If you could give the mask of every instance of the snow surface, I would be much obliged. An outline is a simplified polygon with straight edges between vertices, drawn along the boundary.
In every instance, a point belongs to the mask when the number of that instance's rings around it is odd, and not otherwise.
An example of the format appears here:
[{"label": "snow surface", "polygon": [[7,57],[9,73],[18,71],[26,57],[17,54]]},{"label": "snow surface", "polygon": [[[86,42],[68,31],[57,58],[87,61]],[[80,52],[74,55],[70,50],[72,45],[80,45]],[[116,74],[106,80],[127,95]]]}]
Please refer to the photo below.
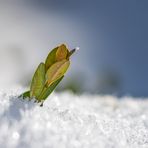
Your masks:
[{"label": "snow surface", "polygon": [[74,95],[68,92],[64,92],[60,94],[53,93],[45,102],[43,107],[41,107],[37,104],[20,99],[17,97],[21,91],[17,90],[15,91],[3,92],[2,90],[0,93],[0,148],[148,148],[148,100],[141,100],[139,99],[135,100],[131,97],[125,97],[119,100],[116,96],[109,96],[89,95],[85,94],[80,96]]}]

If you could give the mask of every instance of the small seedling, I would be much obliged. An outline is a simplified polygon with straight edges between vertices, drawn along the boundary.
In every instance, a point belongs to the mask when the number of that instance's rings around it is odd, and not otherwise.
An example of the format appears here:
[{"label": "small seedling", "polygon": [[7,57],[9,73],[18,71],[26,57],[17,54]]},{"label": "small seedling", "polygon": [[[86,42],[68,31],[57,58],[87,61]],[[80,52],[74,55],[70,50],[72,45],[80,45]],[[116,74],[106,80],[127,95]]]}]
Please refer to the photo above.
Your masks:
[{"label": "small seedling", "polygon": [[41,102],[41,105],[43,105],[44,100],[48,97],[60,82],[63,79],[64,75],[69,67],[70,63],[70,57],[77,49],[77,48],[70,51],[68,50],[67,46],[63,44],[53,49],[48,55],[45,61],[45,63],[40,63],[36,70],[31,83],[30,90],[25,92],[21,95],[20,96],[24,98],[22,99],[29,98],[29,100],[30,100],[34,98],[36,102]]}]

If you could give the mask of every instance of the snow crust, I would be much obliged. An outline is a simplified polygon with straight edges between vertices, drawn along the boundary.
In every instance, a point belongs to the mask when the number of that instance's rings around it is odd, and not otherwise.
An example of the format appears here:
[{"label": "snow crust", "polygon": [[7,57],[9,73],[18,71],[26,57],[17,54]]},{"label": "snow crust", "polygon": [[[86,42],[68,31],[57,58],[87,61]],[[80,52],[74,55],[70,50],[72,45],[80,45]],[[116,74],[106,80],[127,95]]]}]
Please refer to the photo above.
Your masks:
[{"label": "snow crust", "polygon": [[119,99],[115,96],[83,95],[80,96],[74,95],[68,92],[64,92],[60,94],[53,93],[45,102],[43,107],[41,107],[37,104],[20,99],[17,97],[21,90],[17,90],[13,91],[5,92],[1,91],[0,94],[0,148],[148,148],[148,100],[137,99],[137,100],[131,97],[124,97],[123,99]]}]

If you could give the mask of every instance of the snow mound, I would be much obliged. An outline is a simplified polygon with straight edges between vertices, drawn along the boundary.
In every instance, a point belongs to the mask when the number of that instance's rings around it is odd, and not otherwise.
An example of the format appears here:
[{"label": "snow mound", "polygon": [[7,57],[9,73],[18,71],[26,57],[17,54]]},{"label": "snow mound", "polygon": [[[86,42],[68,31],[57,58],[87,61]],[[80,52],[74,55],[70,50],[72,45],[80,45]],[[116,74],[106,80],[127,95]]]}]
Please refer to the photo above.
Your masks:
[{"label": "snow mound", "polygon": [[119,100],[119,99],[113,96],[86,95],[77,96],[70,93],[66,92],[59,94],[53,93],[45,102],[43,107],[41,107],[37,104],[20,99],[16,96],[21,92],[17,91],[16,92],[12,91],[6,93],[1,91],[0,94],[0,148],[148,148],[148,100],[139,100],[141,99],[134,100],[134,98],[128,97]]}]

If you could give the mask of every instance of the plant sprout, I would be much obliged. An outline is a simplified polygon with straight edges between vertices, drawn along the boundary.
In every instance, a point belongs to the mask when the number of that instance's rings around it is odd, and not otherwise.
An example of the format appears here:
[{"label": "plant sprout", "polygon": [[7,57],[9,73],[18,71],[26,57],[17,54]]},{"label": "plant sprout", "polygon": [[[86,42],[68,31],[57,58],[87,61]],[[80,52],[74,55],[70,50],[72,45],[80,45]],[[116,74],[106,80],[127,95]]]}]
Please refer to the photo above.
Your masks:
[{"label": "plant sprout", "polygon": [[45,63],[40,63],[35,72],[31,83],[30,90],[23,93],[23,94],[20,96],[24,98],[22,99],[29,98],[29,100],[35,98],[36,103],[37,102],[41,102],[41,105],[43,105],[44,100],[48,97],[60,82],[63,79],[64,75],[69,67],[70,63],[70,56],[79,48],[72,49],[74,50],[69,51],[65,44],[63,44],[59,46],[53,49],[48,55],[45,61]]}]

